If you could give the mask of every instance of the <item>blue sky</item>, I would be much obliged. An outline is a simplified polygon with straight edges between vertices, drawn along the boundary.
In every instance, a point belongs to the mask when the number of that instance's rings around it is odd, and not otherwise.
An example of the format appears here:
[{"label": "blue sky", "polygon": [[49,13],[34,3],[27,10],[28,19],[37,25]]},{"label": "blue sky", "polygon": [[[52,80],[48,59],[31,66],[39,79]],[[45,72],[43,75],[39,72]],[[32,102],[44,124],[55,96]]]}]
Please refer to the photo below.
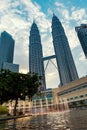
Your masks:
[{"label": "blue sky", "polygon": [[[87,0],[2,0],[0,2],[0,32],[4,31],[5,30],[11,34],[15,40],[14,60],[14,63],[16,63],[20,65],[20,72],[24,73],[28,72],[28,55],[29,37],[29,33],[31,25],[33,21],[34,18],[36,22],[40,31],[42,44],[43,48],[43,54],[44,56],[48,56],[54,54],[54,50],[52,41],[51,30],[51,23],[53,12],[57,15],[60,20],[61,21],[67,35],[70,47],[71,48],[74,59],[79,76],[82,77],[86,75],[87,75],[87,58],[86,60],[75,31],[75,26],[78,26],[83,23],[87,23]],[[57,71],[54,66],[50,63],[46,71],[46,74],[47,88],[54,88],[58,86],[59,82],[59,77]],[[54,63],[57,63],[55,62],[57,61],[53,60]],[[46,61],[44,64],[46,65]]]}]

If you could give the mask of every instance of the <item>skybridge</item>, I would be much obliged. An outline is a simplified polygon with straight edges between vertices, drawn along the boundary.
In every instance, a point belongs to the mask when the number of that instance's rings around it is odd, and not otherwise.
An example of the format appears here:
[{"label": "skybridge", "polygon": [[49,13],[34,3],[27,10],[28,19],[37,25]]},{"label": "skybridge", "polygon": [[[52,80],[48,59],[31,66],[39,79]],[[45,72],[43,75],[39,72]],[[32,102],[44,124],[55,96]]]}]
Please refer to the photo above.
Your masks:
[{"label": "skybridge", "polygon": [[42,59],[43,61],[50,60],[56,58],[56,55],[52,55],[52,56],[43,57]]},{"label": "skybridge", "polygon": [[56,57],[56,55],[50,55],[52,56],[47,56],[42,58],[43,63],[45,61],[47,61],[46,66],[44,70],[44,72],[45,72],[49,64],[50,61],[57,70],[58,72],[58,67],[56,65],[52,60],[53,59],[57,58]]}]

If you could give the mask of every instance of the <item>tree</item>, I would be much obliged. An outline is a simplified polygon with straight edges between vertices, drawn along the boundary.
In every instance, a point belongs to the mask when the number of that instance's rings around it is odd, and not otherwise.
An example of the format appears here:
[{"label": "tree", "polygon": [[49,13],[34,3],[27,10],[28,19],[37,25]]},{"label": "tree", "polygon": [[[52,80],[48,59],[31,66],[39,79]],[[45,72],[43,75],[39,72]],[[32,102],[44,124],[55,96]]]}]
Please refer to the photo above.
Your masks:
[{"label": "tree", "polygon": [[16,115],[16,109],[18,102],[19,97],[21,101],[22,100],[25,100],[26,96],[29,97],[30,101],[34,95],[35,94],[38,92],[38,87],[42,84],[40,83],[41,77],[36,74],[33,74],[27,73],[28,74],[16,73],[5,70],[2,70],[4,71],[1,71],[0,80],[0,91],[1,89],[0,94],[1,104],[5,102],[10,100],[11,101],[15,100],[14,111],[14,115]]},{"label": "tree", "polygon": [[9,90],[8,85],[7,87],[7,82],[8,76],[10,72],[9,70],[5,70],[1,69],[0,72],[0,104],[4,104],[3,103],[8,101],[9,99],[10,101],[10,98],[8,94]]},{"label": "tree", "polygon": [[23,100],[26,98],[24,96],[26,95],[23,94],[24,90],[24,82],[25,82],[24,78],[24,74],[19,73],[15,73],[11,72],[8,78],[7,86],[8,86],[10,91],[9,92],[10,99],[11,101],[15,100],[14,111],[14,115],[16,115],[16,109],[18,102],[19,97],[22,101]]},{"label": "tree", "polygon": [[29,100],[32,100],[32,98],[35,94],[39,92],[39,88],[41,85],[41,76],[36,75],[38,74],[32,73],[34,74],[27,73],[26,76],[26,80],[25,84],[26,88],[25,91],[25,95],[28,96]]},{"label": "tree", "polygon": [[30,101],[34,95],[35,94],[38,92],[38,88],[41,84],[40,81],[41,77],[36,74],[32,74],[28,73],[27,74],[15,73],[11,73],[10,78],[8,81],[8,86],[10,86],[10,90],[11,94],[10,92],[11,98],[11,100],[15,100],[14,115],[16,115],[16,109],[19,97],[20,99],[21,100],[25,100],[26,96],[29,98]]}]

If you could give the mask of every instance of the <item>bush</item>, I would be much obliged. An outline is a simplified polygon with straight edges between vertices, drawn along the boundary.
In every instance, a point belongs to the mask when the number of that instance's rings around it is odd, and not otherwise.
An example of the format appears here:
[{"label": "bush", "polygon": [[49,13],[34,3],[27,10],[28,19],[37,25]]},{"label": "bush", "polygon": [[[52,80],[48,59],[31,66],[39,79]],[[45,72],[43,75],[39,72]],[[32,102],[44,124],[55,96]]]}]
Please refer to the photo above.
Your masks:
[{"label": "bush", "polygon": [[8,114],[8,110],[5,106],[1,106],[0,104],[0,115],[4,114]]}]

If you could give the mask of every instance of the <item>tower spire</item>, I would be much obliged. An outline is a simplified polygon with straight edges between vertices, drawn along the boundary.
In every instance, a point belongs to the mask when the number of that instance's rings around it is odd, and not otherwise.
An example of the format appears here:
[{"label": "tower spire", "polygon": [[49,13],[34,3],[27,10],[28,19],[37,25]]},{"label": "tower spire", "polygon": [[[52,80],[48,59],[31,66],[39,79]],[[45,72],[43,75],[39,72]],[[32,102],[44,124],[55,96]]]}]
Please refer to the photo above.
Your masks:
[{"label": "tower spire", "polygon": [[33,19],[33,23],[36,23],[35,20],[36,19]]},{"label": "tower spire", "polygon": [[55,13],[53,11],[53,16],[55,16]]}]

